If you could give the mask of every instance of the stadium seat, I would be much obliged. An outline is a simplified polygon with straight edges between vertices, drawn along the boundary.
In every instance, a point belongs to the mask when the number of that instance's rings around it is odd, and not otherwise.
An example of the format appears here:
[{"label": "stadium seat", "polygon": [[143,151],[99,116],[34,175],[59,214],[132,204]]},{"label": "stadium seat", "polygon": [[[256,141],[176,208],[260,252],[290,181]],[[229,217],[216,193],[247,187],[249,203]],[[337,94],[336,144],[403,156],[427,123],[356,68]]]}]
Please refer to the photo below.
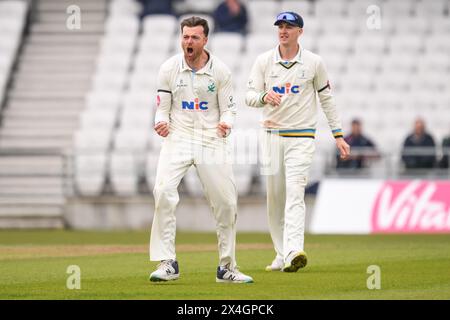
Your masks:
[{"label": "stadium seat", "polygon": [[304,22],[303,33],[302,37],[310,37],[317,41],[317,37],[321,36],[322,35],[324,26],[321,20],[313,16],[312,16],[303,17]]},{"label": "stadium seat", "polygon": [[234,165],[233,166],[233,170],[235,178],[235,182],[238,194],[238,196],[246,196],[250,194],[252,186],[253,172],[253,171],[257,169],[255,165],[248,164],[244,164],[240,165],[236,164]]},{"label": "stadium seat", "polygon": [[163,56],[166,58],[169,54],[169,53],[172,48],[173,41],[172,38],[164,34],[159,35],[151,33],[152,34],[144,34],[140,37],[139,42],[139,54],[143,54],[147,56],[149,55],[153,55],[157,57]]},{"label": "stadium seat", "polygon": [[155,106],[156,102],[156,92],[152,93],[153,92],[143,93],[130,91],[124,95],[123,102],[123,106],[125,109],[134,108],[151,109],[152,111]]},{"label": "stadium seat", "polygon": [[318,0],[313,2],[314,11],[316,17],[322,19],[335,16],[341,17],[347,15],[348,11],[348,0],[338,0],[330,1],[322,0]]},{"label": "stadium seat", "polygon": [[409,17],[413,14],[415,1],[411,0],[400,0],[402,1],[396,0],[398,1],[392,0],[385,0],[381,7],[383,16],[391,18],[400,19],[404,18],[405,17]]},{"label": "stadium seat", "polygon": [[447,35],[447,38],[450,33],[450,20],[447,15],[442,17],[436,17],[430,20],[430,26],[432,34],[436,34]]},{"label": "stadium seat", "polygon": [[188,170],[186,174],[183,178],[183,184],[186,188],[187,192],[192,196],[197,197],[202,197],[204,194],[203,187],[198,176],[197,172],[195,167],[191,166]]},{"label": "stadium seat", "polygon": [[110,4],[109,5],[109,15],[112,16],[135,16],[137,17],[140,12],[141,12],[142,8],[141,4],[137,1],[131,0],[112,0]]},{"label": "stadium seat", "polygon": [[438,18],[444,16],[446,12],[448,12],[449,7],[448,6],[448,1],[446,0],[434,0],[430,2],[431,1],[428,1],[420,0],[416,2],[415,9],[414,9],[416,16],[426,19],[428,19],[433,18],[431,19]]},{"label": "stadium seat", "polygon": [[246,55],[253,58],[268,50],[275,48],[277,44],[277,34],[275,29],[272,34],[249,34],[246,38]]},{"label": "stadium seat", "polygon": [[106,72],[113,72],[125,76],[128,72],[130,68],[131,60],[131,54],[128,52],[124,52],[122,53],[120,52],[107,54],[103,53],[97,57],[97,67],[96,71],[100,74]]},{"label": "stadium seat", "polygon": [[363,34],[357,37],[354,41],[354,52],[355,56],[362,55],[373,54],[384,55],[386,50],[387,40],[386,36],[381,33],[371,33],[369,34]]},{"label": "stadium seat", "polygon": [[140,51],[135,57],[133,69],[134,74],[141,74],[146,73],[150,77],[154,77],[156,78],[158,73],[161,66],[168,58],[168,54],[163,52],[155,51],[152,52]]},{"label": "stadium seat", "polygon": [[422,73],[418,73],[416,76],[411,79],[411,90],[414,92],[424,91],[431,95],[437,94],[441,94],[446,91],[447,87],[446,88],[449,77],[448,73],[444,74],[440,73],[436,73],[431,71],[423,71]]},{"label": "stadium seat", "polygon": [[169,37],[175,33],[178,27],[178,23],[176,18],[172,15],[160,14],[156,14],[154,15],[150,15],[145,17],[143,21],[143,34],[165,34]]},{"label": "stadium seat", "polygon": [[258,158],[258,144],[264,133],[259,122],[259,111],[253,108],[245,108],[241,111],[246,113],[250,116],[257,119],[250,122],[245,122],[245,125],[238,126],[244,122],[242,120],[237,123],[230,136],[229,143],[232,159],[230,160],[233,164],[238,166],[253,165],[257,164]]},{"label": "stadium seat", "polygon": [[[361,21],[363,28],[367,28],[366,23],[369,16],[373,14],[372,6],[378,7],[381,11],[382,4],[382,0],[360,0],[356,1],[348,1],[347,14],[348,18],[352,20]],[[325,2],[327,1],[322,1]]]},{"label": "stadium seat", "polygon": [[96,128],[82,128],[77,130],[74,134],[74,142],[73,144],[75,152],[85,153],[100,152],[100,151],[105,152],[110,148],[111,135],[110,131]]},{"label": "stadium seat", "polygon": [[157,154],[159,154],[160,149],[161,149],[164,138],[161,137],[154,131],[153,126],[153,121],[152,124],[152,128],[150,129],[149,140],[150,140],[149,144],[149,148],[154,152]]},{"label": "stadium seat", "polygon": [[352,38],[348,35],[344,35],[330,34],[324,35],[318,39],[317,48],[318,46],[318,53],[321,55],[327,56],[336,55],[340,55],[345,56],[349,54],[352,47]]},{"label": "stadium seat", "polygon": [[308,50],[312,52],[317,52],[317,41],[315,37],[308,33],[303,33],[299,40],[299,43],[302,48]]},{"label": "stadium seat", "polygon": [[28,3],[24,1],[0,1],[0,81],[0,106],[3,102],[6,90],[6,86],[19,46],[22,35],[22,33],[25,23],[26,15],[28,8]]},{"label": "stadium seat", "polygon": [[12,55],[7,52],[1,52],[0,55],[0,73],[5,75],[6,77],[9,73],[12,65]]},{"label": "stadium seat", "polygon": [[101,129],[105,131],[110,132],[114,127],[116,123],[117,115],[117,111],[111,108],[101,108],[93,109],[95,108],[85,109],[81,114],[80,117],[81,128],[86,129]]},{"label": "stadium seat", "polygon": [[11,34],[2,34],[0,33],[1,38],[2,36],[2,40],[0,43],[0,50],[4,52],[4,54],[8,54],[12,56],[14,54],[15,54],[18,48],[19,40],[19,31],[18,33],[14,35],[15,34],[9,35]]},{"label": "stadium seat", "polygon": [[2,16],[4,17],[0,17],[0,34],[4,37],[11,35],[15,37],[16,35],[22,31],[24,24],[24,18],[22,17]]},{"label": "stadium seat", "polygon": [[398,94],[399,96],[407,94],[410,89],[411,78],[411,74],[406,73],[402,73],[397,70],[388,69],[374,77],[375,86],[375,90],[377,90],[381,95],[384,93],[390,93],[390,92]]},{"label": "stadium seat", "polygon": [[304,0],[283,0],[281,3],[281,7],[279,11],[281,12],[288,11],[293,11],[299,14],[304,18],[305,18],[309,17],[312,13],[312,4],[310,1]]},{"label": "stadium seat", "polygon": [[0,19],[7,18],[9,17],[12,18],[24,19],[25,14],[27,10],[28,5],[26,1],[1,1],[0,4]]},{"label": "stadium seat", "polygon": [[124,108],[122,111],[120,121],[120,127],[124,128],[147,129],[152,127],[152,110],[149,108],[142,109],[140,108]]},{"label": "stadium seat", "polygon": [[340,87],[342,91],[349,92],[347,93],[354,92],[371,92],[374,87],[374,80],[373,75],[369,74],[363,74],[345,74],[341,79]]},{"label": "stadium seat", "polygon": [[100,195],[103,189],[106,177],[107,157],[105,153],[91,153],[89,154],[75,154],[74,163],[74,177],[76,188],[79,194],[86,196],[96,196]]},{"label": "stadium seat", "polygon": [[354,19],[350,19],[346,17],[338,16],[340,17],[331,17],[327,19],[327,23],[322,24],[322,31],[325,35],[330,36],[334,35],[339,34],[343,35],[347,37],[351,37],[359,32],[360,24],[358,20]]},{"label": "stadium seat", "polygon": [[410,54],[416,54],[420,53],[424,49],[423,42],[423,38],[417,35],[409,34],[411,35],[402,35],[391,37],[389,40],[389,49],[392,55],[401,55],[405,52],[408,52]]},{"label": "stadium seat", "polygon": [[417,66],[419,74],[422,73],[430,72],[444,74],[450,74],[450,55],[440,52],[427,52],[426,54],[420,57]]},{"label": "stadium seat", "polygon": [[432,53],[443,53],[449,55],[450,55],[450,43],[448,40],[448,35],[442,34],[434,34],[431,36],[426,38],[425,41],[426,52],[431,54]]},{"label": "stadium seat", "polygon": [[221,0],[184,0],[184,5],[185,11],[196,12],[213,12],[216,8],[221,2]]},{"label": "stadium seat", "polygon": [[219,32],[209,37],[209,45],[212,51],[218,55],[224,51],[226,51],[238,55],[240,55],[243,48],[244,40],[243,36],[237,33],[227,32]]},{"label": "stadium seat", "polygon": [[131,76],[129,86],[129,90],[135,92],[139,92],[151,94],[156,92],[157,88],[157,73],[149,73],[144,70],[136,70]]},{"label": "stadium seat", "polygon": [[430,22],[429,20],[417,17],[413,17],[403,18],[393,17],[395,24],[395,31],[397,35],[411,35],[422,36],[427,34],[430,30]]},{"label": "stadium seat", "polygon": [[254,0],[248,2],[247,7],[249,18],[249,28],[250,33],[261,34],[267,34],[267,33],[275,30],[274,24],[276,16],[279,12],[280,8],[277,1],[271,0]]},{"label": "stadium seat", "polygon": [[98,72],[94,75],[93,84],[93,91],[105,91],[122,92],[127,84],[128,73],[119,72],[114,72],[109,70],[104,72]]},{"label": "stadium seat", "polygon": [[121,128],[115,132],[114,143],[114,149],[118,151],[129,151],[139,153],[144,153],[147,149],[149,142],[149,138],[152,133],[149,128]]},{"label": "stadium seat", "polygon": [[107,36],[103,36],[100,41],[100,55],[103,56],[103,55],[125,54],[131,55],[131,54],[135,47],[137,37],[130,35],[125,35],[121,35]]},{"label": "stadium seat", "polygon": [[311,165],[308,176],[308,185],[318,182],[323,178],[324,178],[327,164],[326,157],[323,153],[319,155],[314,155],[314,160]]},{"label": "stadium seat", "polygon": [[118,34],[134,35],[138,34],[139,30],[139,20],[137,16],[110,16],[105,23],[105,31],[106,35],[111,34],[117,35]]},{"label": "stadium seat", "polygon": [[381,68],[381,64],[383,57],[377,54],[367,53],[363,54],[353,55],[346,60],[347,64],[346,67],[347,73],[358,73],[360,72],[365,73],[376,74]]},{"label": "stadium seat", "polygon": [[109,175],[112,187],[116,195],[125,196],[132,196],[138,194],[138,183],[139,177],[138,160],[137,158],[139,155],[132,152],[118,151],[113,151],[110,156],[110,166]]},{"label": "stadium seat", "polygon": [[101,109],[103,108],[117,110],[122,102],[122,97],[121,93],[117,92],[103,91],[90,91],[86,96],[86,109]]},{"label": "stadium seat", "polygon": [[328,77],[334,89],[339,86],[340,82],[340,78],[344,75],[348,56],[336,54],[337,55],[332,55],[329,53],[327,54],[321,55],[323,59],[324,64],[328,74]]},{"label": "stadium seat", "polygon": [[384,71],[394,73],[399,73],[410,74],[416,71],[417,67],[418,57],[410,54],[405,54],[400,56],[395,54],[391,54],[386,56],[381,59],[381,69]]}]

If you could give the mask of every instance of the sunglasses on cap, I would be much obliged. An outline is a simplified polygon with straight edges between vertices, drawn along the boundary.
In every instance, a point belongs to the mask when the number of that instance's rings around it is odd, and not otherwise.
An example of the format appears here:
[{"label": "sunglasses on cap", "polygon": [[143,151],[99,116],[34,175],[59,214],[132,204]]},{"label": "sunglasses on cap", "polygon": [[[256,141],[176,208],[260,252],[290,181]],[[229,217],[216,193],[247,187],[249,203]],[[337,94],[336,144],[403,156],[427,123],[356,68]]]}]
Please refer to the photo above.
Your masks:
[{"label": "sunglasses on cap", "polygon": [[284,22],[297,26],[301,28],[303,27],[303,19],[298,15],[292,12],[282,12],[277,16],[276,21],[274,24],[274,25],[278,25],[282,22]]}]

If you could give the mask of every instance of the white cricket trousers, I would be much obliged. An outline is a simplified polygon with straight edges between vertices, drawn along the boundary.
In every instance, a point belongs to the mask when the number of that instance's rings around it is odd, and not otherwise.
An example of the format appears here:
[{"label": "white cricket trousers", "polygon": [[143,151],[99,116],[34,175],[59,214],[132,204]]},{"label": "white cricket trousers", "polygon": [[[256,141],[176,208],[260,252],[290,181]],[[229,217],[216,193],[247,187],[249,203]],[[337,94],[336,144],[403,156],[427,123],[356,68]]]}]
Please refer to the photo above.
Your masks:
[{"label": "white cricket trousers", "polygon": [[274,246],[277,255],[276,259],[282,259],[286,262],[287,257],[291,251],[297,252],[304,250],[305,213],[306,209],[304,200],[304,196],[308,173],[313,157],[315,149],[315,143],[313,138],[285,137],[278,136],[276,133],[266,133],[265,149],[263,154],[268,161],[266,169],[267,179],[267,208],[269,228]]},{"label": "white cricket trousers", "polygon": [[[216,230],[218,239],[219,261],[219,266],[225,266],[229,264],[233,269],[236,265],[235,258],[235,247],[237,207],[237,194],[231,162],[222,160],[225,158],[229,160],[226,145],[222,143],[206,146],[185,140],[178,139],[175,135],[171,134],[164,139],[159,159],[154,189],[155,208],[150,240],[150,261],[158,261],[176,258],[175,246],[176,226],[175,212],[179,199],[177,188],[181,180],[189,168],[194,165],[201,182],[205,195],[212,209],[216,224]],[[195,212],[186,212],[183,214],[195,214]]]}]

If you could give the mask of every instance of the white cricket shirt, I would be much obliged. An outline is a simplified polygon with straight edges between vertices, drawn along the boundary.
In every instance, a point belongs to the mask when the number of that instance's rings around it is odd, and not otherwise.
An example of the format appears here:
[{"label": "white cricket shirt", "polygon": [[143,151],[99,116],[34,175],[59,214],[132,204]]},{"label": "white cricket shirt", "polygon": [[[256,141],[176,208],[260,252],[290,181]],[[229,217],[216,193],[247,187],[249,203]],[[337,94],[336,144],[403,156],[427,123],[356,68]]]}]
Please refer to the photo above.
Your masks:
[{"label": "white cricket shirt", "polygon": [[[253,66],[248,83],[246,98],[247,105],[253,107],[264,107],[263,114],[263,120],[266,127],[283,136],[304,137],[314,138],[317,121],[318,99],[325,114],[334,137],[343,137],[342,129],[332,94],[325,66],[320,56],[300,47],[298,54],[293,60],[287,63],[281,59],[278,45],[277,47],[258,56]],[[263,99],[270,89],[282,95],[281,106],[274,107],[269,104],[264,104]]]},{"label": "white cricket shirt", "polygon": [[191,69],[185,61],[183,52],[165,61],[160,68],[157,85],[158,93],[155,117],[155,124],[162,120],[170,124],[170,131],[191,136],[198,131],[211,138],[217,138],[216,128],[219,122],[225,122],[232,127],[236,113],[236,106],[233,94],[231,72],[225,64],[207,51],[210,59],[202,69],[195,71]]}]

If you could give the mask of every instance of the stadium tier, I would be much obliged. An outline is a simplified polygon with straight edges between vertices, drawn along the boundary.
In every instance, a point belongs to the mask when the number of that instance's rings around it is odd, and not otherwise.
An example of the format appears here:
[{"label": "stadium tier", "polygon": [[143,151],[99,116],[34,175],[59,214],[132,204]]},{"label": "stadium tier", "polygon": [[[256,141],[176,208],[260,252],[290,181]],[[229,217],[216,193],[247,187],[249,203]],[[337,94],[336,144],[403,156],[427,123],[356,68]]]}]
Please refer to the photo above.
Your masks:
[{"label": "stadium tier", "polygon": [[[265,187],[259,173],[257,155],[257,134],[261,124],[259,111],[245,106],[246,83],[255,58],[264,51],[275,47],[278,39],[273,19],[279,11],[289,10],[301,12],[305,22],[304,34],[300,39],[301,46],[322,55],[329,73],[331,86],[341,115],[345,131],[349,131],[351,119],[358,118],[364,125],[364,131],[375,143],[382,156],[369,171],[368,177],[384,178],[392,172],[401,173],[404,168],[400,160],[403,141],[412,130],[415,118],[422,117],[438,146],[450,132],[450,21],[448,0],[405,0],[401,1],[319,0],[251,0],[243,1],[248,11],[249,21],[246,33],[215,32],[214,10],[221,1],[175,1],[174,15],[164,14],[141,15],[142,3],[132,0],[78,0],[74,7],[70,1],[44,0],[0,0],[0,92],[1,114],[0,137],[0,216],[8,221],[0,225],[62,227],[66,199],[76,197],[116,197],[151,196],[161,140],[153,131],[153,118],[156,105],[156,78],[160,65],[167,59],[180,51],[180,20],[194,14],[208,19],[212,30],[207,47],[232,69],[238,113],[234,132],[244,143],[235,143],[236,161],[235,172],[239,196],[263,195]],[[316,182],[327,176],[335,175],[335,144],[322,113],[318,118],[315,160],[311,169],[311,182]],[[188,196],[202,196],[201,185],[194,171],[190,171],[183,181],[183,190]]]}]

